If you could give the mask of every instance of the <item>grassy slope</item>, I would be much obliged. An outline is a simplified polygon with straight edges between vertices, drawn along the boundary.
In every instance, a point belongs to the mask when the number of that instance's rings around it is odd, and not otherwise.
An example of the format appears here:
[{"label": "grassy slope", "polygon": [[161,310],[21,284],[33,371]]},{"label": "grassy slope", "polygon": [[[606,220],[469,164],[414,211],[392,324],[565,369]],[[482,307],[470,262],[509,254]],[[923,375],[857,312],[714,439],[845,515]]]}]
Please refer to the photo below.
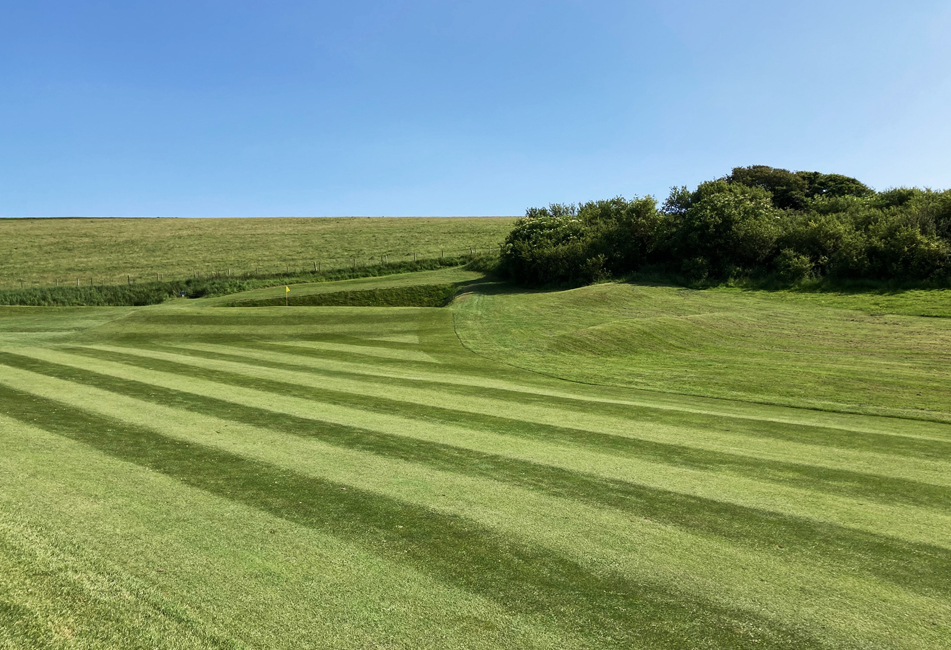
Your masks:
[{"label": "grassy slope", "polygon": [[88,283],[90,276],[107,284],[126,282],[126,274],[145,282],[161,272],[166,279],[184,279],[199,271],[206,275],[213,271],[243,273],[259,268],[259,272],[283,272],[286,267],[312,269],[313,261],[322,261],[322,269],[349,266],[355,256],[359,263],[375,263],[385,254],[390,262],[412,260],[414,251],[422,257],[438,257],[444,249],[447,256],[469,253],[469,247],[496,251],[513,224],[513,218],[273,218],[261,219],[0,219],[0,288],[20,287],[19,281],[51,286],[56,280],[75,284],[77,277]]},{"label": "grassy slope", "polygon": [[[400,308],[206,308],[212,301],[177,301],[151,308],[80,309],[0,308],[0,587],[0,647],[403,647],[412,648],[737,647],[936,648],[951,640],[951,426],[935,422],[827,412],[556,380],[470,353],[455,336],[487,346],[488,334],[475,330],[474,313],[528,327],[527,309],[548,329],[567,328],[603,303],[607,286],[559,294],[471,295],[451,310]],[[767,301],[773,310],[794,309],[782,333],[787,347],[815,340],[814,322],[829,322],[829,307]],[[709,291],[688,301],[707,300],[771,324],[778,318],[753,296]],[[921,319],[889,327],[894,345],[915,348]],[[584,347],[560,346],[547,352],[583,369],[591,361]],[[491,349],[508,362],[540,361],[544,356],[521,358],[504,336]],[[657,311],[669,311],[667,289],[643,289]],[[852,356],[877,355],[877,339],[859,336]],[[906,364],[913,374],[928,360],[913,356]],[[931,355],[948,353],[938,338]],[[645,309],[643,295],[626,310]],[[752,352],[740,346],[736,364]],[[767,382],[760,398],[775,397]]]},{"label": "grassy slope", "polygon": [[727,289],[695,291],[675,287],[606,284],[564,292],[473,294],[460,305],[457,322],[465,346],[488,358],[576,381],[811,407],[951,420],[951,318],[919,318],[905,314],[951,315],[951,291],[911,292],[907,295],[770,293]]},{"label": "grassy slope", "polygon": [[[438,285],[472,283],[481,279],[483,274],[460,267],[453,267],[439,270],[398,274],[390,276],[360,278],[336,282],[323,282],[295,284],[291,296],[297,298],[339,293],[350,293],[385,290],[409,290],[419,287],[426,287]],[[227,305],[247,303],[260,303],[266,301],[283,301],[285,287],[284,285],[257,290],[249,291],[218,297],[194,303],[198,308],[210,305]]]}]

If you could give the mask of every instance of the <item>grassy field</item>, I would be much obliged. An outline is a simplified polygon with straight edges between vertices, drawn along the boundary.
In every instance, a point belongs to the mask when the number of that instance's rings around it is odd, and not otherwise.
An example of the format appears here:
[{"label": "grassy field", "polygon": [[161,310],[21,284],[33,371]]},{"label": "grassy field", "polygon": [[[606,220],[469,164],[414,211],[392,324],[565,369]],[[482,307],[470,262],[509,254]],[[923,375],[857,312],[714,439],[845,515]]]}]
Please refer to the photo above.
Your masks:
[{"label": "grassy field", "polygon": [[390,262],[436,257],[468,254],[469,250],[498,252],[498,246],[511,228],[514,218],[298,218],[218,219],[0,219],[0,237],[4,242],[0,265],[0,289],[36,286],[55,286],[56,282],[75,285],[77,278],[87,285],[92,278],[96,285],[127,283],[127,275],[138,281],[156,280],[156,273],[169,280],[230,271],[238,275],[254,271],[258,274],[310,269],[319,261],[323,269],[379,263],[382,255]]},{"label": "grassy field", "polygon": [[[946,294],[904,297],[905,316],[888,316],[863,298],[711,290],[697,293],[659,286],[602,285],[565,292],[519,294],[477,281],[450,308],[302,307],[225,307],[229,300],[271,298],[266,290],[235,297],[175,301],[145,308],[0,308],[0,629],[1,648],[121,647],[166,648],[941,648],[951,644],[951,404],[947,396],[951,319],[912,316],[916,302],[938,312]],[[476,281],[468,271],[446,271],[293,288],[292,292],[335,292]]]}]

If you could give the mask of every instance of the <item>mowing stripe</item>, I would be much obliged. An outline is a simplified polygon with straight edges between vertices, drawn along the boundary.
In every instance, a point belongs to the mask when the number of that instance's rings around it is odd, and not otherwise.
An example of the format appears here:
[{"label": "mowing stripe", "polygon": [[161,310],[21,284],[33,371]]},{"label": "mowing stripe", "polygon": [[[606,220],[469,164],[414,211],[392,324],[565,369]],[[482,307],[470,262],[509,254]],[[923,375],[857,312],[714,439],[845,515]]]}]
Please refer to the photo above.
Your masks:
[{"label": "mowing stripe", "polygon": [[[471,359],[453,360],[453,365],[440,366],[439,370],[419,364],[414,368],[395,362],[385,365],[353,362],[352,357],[337,355],[332,358],[326,353],[267,341],[253,340],[243,341],[239,347],[234,341],[184,343],[180,339],[166,342],[178,348],[218,351],[257,350],[260,358],[304,364],[307,358],[313,358],[315,367],[364,375],[411,380],[423,379],[483,390],[512,392],[528,399],[534,396],[542,403],[547,403],[554,398],[577,404],[618,405],[624,407],[637,407],[658,411],[671,411],[783,424],[814,426],[853,432],[944,441],[951,441],[951,423],[878,415],[857,414],[739,401],[628,388],[571,383],[522,370],[499,366],[491,371],[486,371],[484,359],[479,358],[479,364],[473,364]],[[134,346],[151,346],[151,342],[135,341]],[[616,394],[617,398],[606,398],[603,393]],[[573,392],[565,392],[565,386],[570,386]]]},{"label": "mowing stripe", "polygon": [[814,638],[747,611],[727,608],[688,594],[632,582],[619,575],[596,576],[571,559],[509,540],[473,522],[315,477],[305,475],[196,444],[190,444],[115,420],[76,410],[63,417],[61,404],[7,387],[0,387],[0,405],[8,416],[86,444],[115,457],[171,476],[190,486],[259,509],[298,524],[322,530],[472,592],[504,604],[507,609],[527,614],[548,616],[569,630],[590,630],[599,636],[590,640],[600,645],[627,648],[646,644],[667,647],[701,646],[749,648],[822,647]]},{"label": "mowing stripe", "polygon": [[[563,499],[555,499],[435,470],[429,467],[380,460],[360,452],[338,451],[315,441],[294,438],[146,404],[101,391],[77,387],[69,399],[82,408],[93,404],[106,415],[180,439],[213,446],[253,459],[356,486],[447,513],[477,518],[482,524],[536,546],[540,544],[582,562],[641,576],[662,568],[661,584],[695,585],[686,589],[727,604],[776,613],[783,610],[785,620],[812,620],[824,629],[853,630],[852,611],[908,611],[908,607],[939,620],[951,615],[946,596],[919,598],[879,580],[862,580],[819,555],[809,557],[808,552],[816,543],[805,540],[806,554],[785,562],[788,546],[758,551],[744,551],[742,546],[727,545],[610,509],[595,510]],[[19,378],[20,387],[59,402],[70,389],[32,386],[27,375]],[[879,634],[898,634],[905,620],[879,615],[871,626],[880,628]],[[777,596],[772,586],[775,579],[781,584],[796,584],[796,598],[791,602]],[[737,573],[770,578],[735,583]],[[806,610],[789,606],[801,602],[809,604]],[[447,495],[454,505],[446,510]],[[844,602],[852,609],[842,610]]]},{"label": "mowing stripe", "polygon": [[[951,551],[928,545],[914,544],[838,526],[654,488],[615,481],[490,454],[469,452],[453,447],[383,435],[353,427],[328,425],[303,418],[284,416],[276,420],[273,412],[127,380],[117,380],[74,369],[63,374],[84,385],[69,391],[57,384],[37,385],[26,373],[17,377],[17,384],[39,395],[97,410],[107,417],[143,411],[133,403],[123,406],[111,406],[117,398],[99,395],[93,385],[124,395],[206,415],[305,438],[314,438],[338,447],[358,450],[424,465],[437,470],[490,479],[559,497],[632,512],[658,522],[673,525],[703,535],[722,538],[761,550],[770,550],[781,544],[787,549],[782,552],[808,559],[816,553],[850,573],[869,575],[890,581],[912,591],[943,591],[951,570]],[[188,430],[203,431],[222,430],[219,423],[192,424]],[[143,422],[174,420],[174,412],[145,416]]]},{"label": "mowing stripe", "polygon": [[[663,424],[675,419],[680,427],[711,431],[722,431],[751,436],[863,451],[873,450],[877,453],[906,456],[928,460],[943,460],[951,458],[951,439],[936,437],[916,437],[892,433],[873,433],[812,424],[797,424],[730,415],[701,413],[694,410],[681,410],[604,402],[577,396],[569,399],[541,393],[526,385],[520,391],[479,386],[479,394],[484,397],[542,406],[550,405],[585,413],[595,410],[604,414],[636,421],[641,425],[652,423]],[[341,378],[394,388],[421,389],[431,388],[466,399],[472,396],[472,387],[441,379],[395,377],[387,374],[371,373],[368,365],[362,373],[328,368],[328,364],[282,354],[259,352],[245,347],[198,345],[169,345],[153,344],[145,348],[137,347],[107,348],[140,355],[142,350],[165,351],[173,354],[235,362],[264,367],[302,372],[330,379]]]},{"label": "mowing stripe", "polygon": [[367,346],[323,341],[311,340],[292,344],[303,348],[344,353],[348,355],[376,357],[386,359],[432,363],[441,363],[430,355],[418,349],[412,350],[399,349],[388,347]]},{"label": "mowing stripe", "polygon": [[[430,390],[397,391],[350,380],[333,381],[333,389],[323,388],[328,383],[310,373],[290,372],[231,362],[196,359],[176,354],[140,350],[119,352],[99,346],[93,349],[65,348],[71,352],[173,374],[183,374],[216,382],[333,404],[342,404],[365,410],[453,422],[472,430],[469,420],[478,421],[480,430],[524,436],[524,423],[530,423],[548,439],[557,437],[599,449],[597,442],[608,437],[623,438],[623,442],[610,445],[632,456],[650,455],[656,462],[699,467],[720,469],[748,476],[764,478],[888,502],[935,507],[951,502],[951,464],[931,461],[898,459],[873,452],[830,451],[812,446],[741,437],[733,434],[667,425],[643,424],[636,419],[600,418],[596,416],[571,414],[505,401],[472,398],[461,403],[457,397]],[[670,443],[690,440],[691,447]],[[554,425],[561,420],[575,429]],[[795,458],[797,463],[783,462],[782,458]],[[506,417],[518,413],[519,418]]]},{"label": "mowing stripe", "polygon": [[78,368],[89,365],[110,376],[136,380],[236,403],[255,405],[278,414],[296,415],[310,419],[348,425],[358,422],[366,429],[441,442],[449,441],[455,446],[492,453],[497,453],[600,476],[732,502],[795,516],[810,517],[924,544],[951,545],[951,517],[943,512],[906,506],[891,506],[872,501],[828,494],[716,472],[704,472],[676,466],[659,466],[636,459],[622,459],[578,449],[539,444],[517,439],[489,435],[459,427],[441,426],[434,423],[339,406],[196,379],[188,376],[138,369],[107,361],[89,363],[87,359],[71,362],[68,357],[61,360]]}]

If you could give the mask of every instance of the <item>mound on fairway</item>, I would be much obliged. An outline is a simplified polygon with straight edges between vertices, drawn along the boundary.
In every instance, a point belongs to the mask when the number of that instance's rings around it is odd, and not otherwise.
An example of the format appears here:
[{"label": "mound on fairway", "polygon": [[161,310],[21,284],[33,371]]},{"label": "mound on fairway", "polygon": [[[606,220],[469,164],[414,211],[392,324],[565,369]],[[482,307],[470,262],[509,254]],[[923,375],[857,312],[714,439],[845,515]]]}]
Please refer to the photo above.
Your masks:
[{"label": "mound on fairway", "polygon": [[286,293],[284,286],[240,293],[218,299],[213,303],[236,307],[291,306],[387,306],[410,307],[445,307],[460,287],[482,280],[482,274],[459,267],[431,271],[399,274],[390,276],[362,278],[335,282],[324,282],[295,285],[293,291]]},{"label": "mound on fairway", "polygon": [[[227,299],[181,300],[146,308],[56,309],[0,308],[0,647],[285,648],[940,648],[951,640],[951,427],[937,396],[918,414],[907,387],[943,391],[950,319],[879,316],[796,297],[606,285],[568,292],[516,294],[490,284],[474,284],[447,309],[400,307],[220,307]],[[375,281],[417,286],[412,277]]]},{"label": "mound on fairway", "polygon": [[[608,283],[565,292],[516,292],[504,289],[470,296],[457,309],[457,329],[464,344],[482,356],[570,380],[825,409],[884,414],[951,421],[951,319],[951,291],[918,291],[903,295],[799,293],[717,289],[697,291],[676,287]],[[917,314],[946,317],[924,319]]]}]

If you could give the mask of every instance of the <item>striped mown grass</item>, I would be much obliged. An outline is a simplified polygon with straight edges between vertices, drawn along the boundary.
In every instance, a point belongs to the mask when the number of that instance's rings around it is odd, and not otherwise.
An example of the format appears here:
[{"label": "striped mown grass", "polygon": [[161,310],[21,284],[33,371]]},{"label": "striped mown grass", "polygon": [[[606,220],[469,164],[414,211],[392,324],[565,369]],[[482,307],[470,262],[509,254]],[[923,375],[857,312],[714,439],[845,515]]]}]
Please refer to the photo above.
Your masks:
[{"label": "striped mown grass", "polygon": [[[621,362],[609,357],[603,385],[571,382],[530,371],[533,346],[507,347],[521,332],[475,329],[477,311],[499,320],[505,308],[517,319],[535,297],[472,292],[450,308],[300,307],[214,308],[212,301],[100,312],[0,310],[0,530],[0,647],[665,648],[938,648],[951,642],[951,434],[940,410],[910,419],[898,400],[887,414],[861,411],[839,393],[822,395],[823,410],[777,401],[770,384],[746,401],[610,385]],[[914,350],[919,332],[949,321],[897,327],[879,349],[857,332],[853,355],[867,364],[898,349]],[[802,347],[831,308],[802,301],[801,330],[787,325],[785,347]],[[550,346],[544,372],[573,367],[593,377],[587,352]],[[597,304],[606,289],[538,296],[569,299],[562,321],[571,323],[578,303]],[[927,373],[931,363],[906,359],[905,373]],[[757,302],[745,314],[753,320],[764,308]],[[941,334],[929,348],[943,355]]]}]

